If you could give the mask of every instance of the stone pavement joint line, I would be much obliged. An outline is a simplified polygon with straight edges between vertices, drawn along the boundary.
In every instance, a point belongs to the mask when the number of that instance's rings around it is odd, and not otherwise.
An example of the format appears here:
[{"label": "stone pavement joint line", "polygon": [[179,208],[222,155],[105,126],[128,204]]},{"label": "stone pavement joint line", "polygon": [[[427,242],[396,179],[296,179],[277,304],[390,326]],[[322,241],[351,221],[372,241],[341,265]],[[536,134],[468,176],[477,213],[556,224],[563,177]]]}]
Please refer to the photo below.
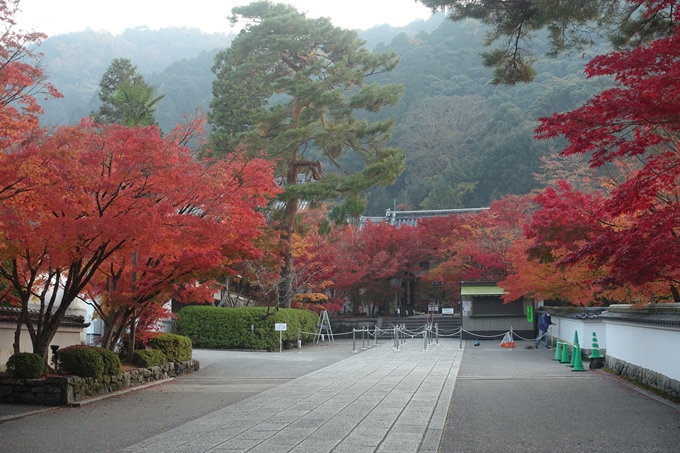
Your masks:
[{"label": "stone pavement joint line", "polygon": [[438,449],[462,356],[458,340],[444,339],[422,352],[423,342],[412,338],[396,352],[386,343],[271,389],[122,450],[120,452],[224,453],[228,452],[271,453],[358,453],[365,452],[388,453],[435,453]]}]

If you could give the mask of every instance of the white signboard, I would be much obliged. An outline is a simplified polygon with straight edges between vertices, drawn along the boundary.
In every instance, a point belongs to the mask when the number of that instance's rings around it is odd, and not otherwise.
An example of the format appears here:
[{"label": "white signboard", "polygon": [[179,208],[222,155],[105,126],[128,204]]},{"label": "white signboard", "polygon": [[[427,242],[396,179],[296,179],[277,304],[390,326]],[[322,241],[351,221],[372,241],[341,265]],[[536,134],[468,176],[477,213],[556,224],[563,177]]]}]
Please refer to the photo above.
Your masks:
[{"label": "white signboard", "polygon": [[462,307],[463,315],[466,316],[467,316],[471,309],[471,301],[463,301],[462,303]]},{"label": "white signboard", "polygon": [[442,308],[442,314],[447,315],[447,314],[452,315],[454,314],[454,308]]},{"label": "white signboard", "polygon": [[285,323],[275,323],[275,331],[286,331],[287,329],[287,324]]}]

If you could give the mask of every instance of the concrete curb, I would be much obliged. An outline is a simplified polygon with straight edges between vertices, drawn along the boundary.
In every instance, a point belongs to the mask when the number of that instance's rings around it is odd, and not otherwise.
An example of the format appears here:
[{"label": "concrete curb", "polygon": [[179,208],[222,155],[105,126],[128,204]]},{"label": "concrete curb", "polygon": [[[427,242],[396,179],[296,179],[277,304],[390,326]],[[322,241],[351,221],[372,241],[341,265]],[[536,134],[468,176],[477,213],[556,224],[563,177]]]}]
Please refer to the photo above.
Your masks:
[{"label": "concrete curb", "polygon": [[88,398],[68,405],[51,407],[40,409],[26,411],[21,413],[3,416],[0,416],[0,424],[6,422],[44,413],[70,407],[82,407],[109,398],[114,397],[135,391],[150,387],[167,383],[176,379],[173,377],[150,382],[109,393]]},{"label": "concrete curb", "polygon": [[3,416],[0,417],[0,424],[5,422],[19,419],[30,416],[48,412],[57,410],[62,408],[62,406],[58,406],[54,407],[51,407],[29,411],[18,414]]},{"label": "concrete curb", "polygon": [[143,384],[139,385],[97,396],[84,399],[84,400],[72,403],[68,406],[73,407],[80,407],[96,402],[112,397],[132,392],[138,390],[154,386],[163,384],[175,380],[175,378],[173,377],[150,382]]}]

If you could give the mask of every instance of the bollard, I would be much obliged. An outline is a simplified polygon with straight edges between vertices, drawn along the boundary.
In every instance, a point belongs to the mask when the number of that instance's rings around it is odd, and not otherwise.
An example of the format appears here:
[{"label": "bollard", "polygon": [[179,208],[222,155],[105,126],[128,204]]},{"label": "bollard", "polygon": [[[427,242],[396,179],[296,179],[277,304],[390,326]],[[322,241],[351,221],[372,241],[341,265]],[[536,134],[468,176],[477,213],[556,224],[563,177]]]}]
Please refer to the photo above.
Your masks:
[{"label": "bollard", "polygon": [[365,337],[366,329],[364,326],[361,331],[362,331],[362,350],[365,350],[367,348],[365,344]]},{"label": "bollard", "polygon": [[353,346],[352,353],[356,353],[356,335],[355,337],[356,330],[357,329],[353,328],[353,333],[352,331],[353,337]]},{"label": "bollard", "polygon": [[436,342],[437,346],[439,343],[439,337],[438,328],[438,324],[435,324],[435,328]]},{"label": "bollard", "polygon": [[302,352],[301,351],[301,329],[298,329],[297,340],[297,345],[298,353]]},{"label": "bollard", "polygon": [[374,327],[374,346],[377,346],[378,344],[378,328],[376,327]]},{"label": "bollard", "polygon": [[459,334],[460,335],[459,342],[459,351],[462,350],[462,340],[463,342],[462,335],[463,329],[464,328],[460,327]]}]

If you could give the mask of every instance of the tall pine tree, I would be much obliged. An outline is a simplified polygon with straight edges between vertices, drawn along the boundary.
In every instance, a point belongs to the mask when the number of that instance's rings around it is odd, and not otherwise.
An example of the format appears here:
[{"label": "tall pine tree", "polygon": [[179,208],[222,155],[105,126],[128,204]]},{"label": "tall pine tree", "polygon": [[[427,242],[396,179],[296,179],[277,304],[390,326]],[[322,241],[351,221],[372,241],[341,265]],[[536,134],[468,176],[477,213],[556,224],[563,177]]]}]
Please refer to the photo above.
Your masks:
[{"label": "tall pine tree", "polygon": [[[290,307],[294,272],[291,250],[296,217],[301,200],[313,202],[332,199],[347,199],[354,204],[362,192],[373,186],[389,184],[403,171],[404,157],[401,150],[387,147],[394,120],[367,122],[365,112],[376,112],[399,101],[403,88],[399,85],[365,84],[365,77],[393,70],[399,61],[393,52],[374,54],[365,49],[356,32],[334,27],[327,18],[310,19],[289,5],[258,1],[249,5],[232,8],[231,22],[245,21],[245,26],[231,46],[216,56],[211,122],[216,152],[225,155],[241,144],[254,151],[264,150],[278,165],[278,173],[286,190],[278,197],[285,204],[279,221],[284,263],[280,281],[278,300],[280,306]],[[299,175],[306,175],[309,182],[299,185]],[[324,173],[323,166],[332,169]],[[361,120],[355,115],[361,111]]]}]

